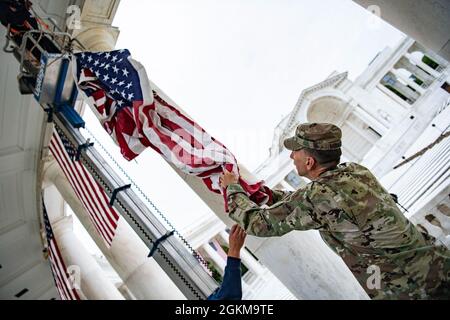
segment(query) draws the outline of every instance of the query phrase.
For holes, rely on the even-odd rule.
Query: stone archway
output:
[[[340,126],[342,123],[346,114],[347,104],[345,101],[338,97],[332,96],[325,96],[317,99],[312,102],[307,109],[306,113],[306,117],[308,122],[325,122],[334,124]]]
[[[367,123],[354,112],[352,112],[354,109],[350,107],[348,102],[339,96],[326,95],[313,99],[306,110],[306,120],[309,122],[323,122],[335,124],[341,128],[343,136],[342,139],[343,146],[342,147],[343,156],[341,160],[346,161],[360,162],[381,136]]]

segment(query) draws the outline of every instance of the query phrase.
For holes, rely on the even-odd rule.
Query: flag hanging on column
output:
[[[43,202],[43,217],[47,241],[48,258],[49,258],[51,269],[57,290],[60,296],[61,300],[81,300],[79,295],[76,289],[71,285],[71,281],[69,279],[69,275],[65,264],[59,249],[55,238],[53,232],[47,213],[44,201]]]
[[[50,150],[56,160],[61,168],[79,199],[88,213],[93,224],[98,233],[103,239],[108,247],[110,247],[115,234],[119,218],[120,217],[116,210],[109,203],[109,199],[102,188],[84,166],[82,162],[75,160],[76,151],[69,141],[65,138],[63,134],[59,134],[58,129],[55,128],[53,135],[50,141]]]
[[[202,179],[209,190],[218,193],[223,193],[219,184],[219,177],[224,168],[239,175],[239,171],[235,157],[223,144],[209,135],[206,131],[175,107],[163,99],[151,86],[144,68],[140,63],[132,59],[128,50],[118,50],[109,52],[84,52],[75,54],[74,74],[78,88],[87,96],[89,104],[104,128],[119,146],[122,154],[127,160],[131,160],[141,153],[146,147],[151,147],[168,161],[185,173],[197,176]],[[262,182],[252,183],[240,179],[240,183],[252,200],[261,205],[271,199],[271,190],[264,186]],[[227,210],[227,200],[225,206]]]

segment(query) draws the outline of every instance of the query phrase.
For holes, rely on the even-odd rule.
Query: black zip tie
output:
[[[409,212],[406,208],[399,203],[399,200],[397,195],[393,193],[390,193],[390,195],[396,204],[400,206],[401,208],[407,212]]]
[[[404,210],[409,213],[409,212],[404,206],[397,202],[398,205]]]
[[[75,161],[79,161],[81,153],[81,151],[88,148],[89,147],[90,147],[94,145],[94,143],[90,143],[89,139],[88,138],[87,142],[78,146],[77,151],[75,158]]]
[[[154,242],[153,246],[148,256],[148,257],[152,257],[154,253],[157,249],[160,244],[168,238],[174,234],[175,230],[171,230],[173,231],[167,231],[165,235],[162,236]]]
[[[47,114],[47,123],[49,123],[53,122],[53,120],[54,108],[50,107],[45,108],[44,110]]]
[[[117,193],[126,189],[130,188],[131,186],[131,184],[127,184],[127,185],[122,186],[118,188],[114,189],[109,203],[111,207],[112,205],[113,207],[113,204],[116,199]]]

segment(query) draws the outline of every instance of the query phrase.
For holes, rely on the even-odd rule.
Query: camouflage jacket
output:
[[[281,236],[293,230],[305,230],[314,229],[319,230],[322,238],[333,251],[339,255],[371,298],[378,299],[405,299],[450,298],[450,251],[443,246],[434,244],[435,239],[422,234],[400,211],[390,195],[380,184],[367,168],[354,163],[343,163],[335,169],[324,172],[315,180],[294,192],[273,191],[273,200],[271,204],[259,207],[249,199],[240,185],[232,184],[227,187],[227,199],[231,218],[241,225],[248,234],[263,237]],[[377,271],[379,280],[374,277]]]

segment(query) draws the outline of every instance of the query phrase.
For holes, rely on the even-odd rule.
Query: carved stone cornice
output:
[[[279,153],[282,147],[282,142],[295,128],[297,124],[296,120],[301,107],[307,97],[314,93],[327,88],[335,88],[345,80],[348,76],[348,72],[344,72],[331,77],[330,77],[323,81],[302,91],[302,92],[294,108],[291,113],[282,120],[278,125],[275,130],[271,148],[270,149],[270,155],[273,156]]]
[[[307,96],[313,93],[323,89],[332,87],[335,88],[347,78],[348,72],[344,72],[329,78],[317,84],[302,91],[302,92],[292,112],[280,138],[281,138],[293,130],[296,124],[296,118],[301,106],[302,106],[303,102]]]

